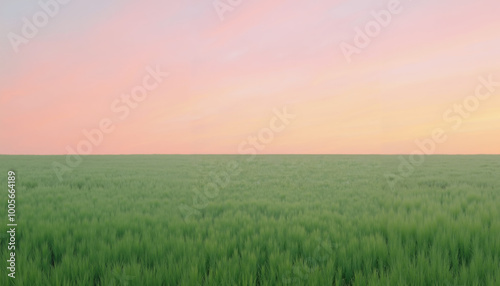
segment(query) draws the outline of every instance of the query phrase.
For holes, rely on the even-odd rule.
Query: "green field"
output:
[[[430,156],[407,177],[401,179],[391,188],[384,174],[398,171],[399,156],[258,156],[251,162],[244,156],[207,156],[131,155],[127,156],[85,156],[82,163],[59,181],[52,167],[53,161],[65,163],[65,156],[0,156],[0,182],[6,191],[1,193],[0,226],[1,285],[316,285],[500,285],[500,156]],[[9,278],[6,268],[9,257],[7,228],[7,170],[16,172],[16,279]]]

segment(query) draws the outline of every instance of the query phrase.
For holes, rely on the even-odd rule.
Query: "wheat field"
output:
[[[64,164],[65,156],[0,156],[0,183],[7,188],[7,171],[16,171],[16,194],[17,236],[15,285],[317,285],[500,285],[500,156],[430,156],[408,176],[394,183],[384,175],[398,170],[399,156],[303,155],[275,155],[251,157],[226,155],[181,156],[167,155],[126,155],[120,156],[84,156],[81,165],[64,174],[62,182],[54,175],[53,162]],[[3,220],[0,247],[0,255],[5,264],[9,256],[7,248],[7,192],[3,192],[0,216]],[[0,285],[12,285],[5,266]]]

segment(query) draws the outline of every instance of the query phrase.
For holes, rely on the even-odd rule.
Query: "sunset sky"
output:
[[[500,0],[400,0],[399,13],[391,15],[391,20],[373,37],[368,36],[371,42],[347,59],[342,50],[342,43],[355,47],[356,32],[375,19],[372,11],[388,10],[391,1],[344,0],[286,1],[242,0],[239,6],[217,11],[212,0],[164,1],[90,1],[72,0],[67,3],[48,6],[53,16],[29,38],[23,36],[27,20],[33,24],[33,17],[43,22],[44,9],[35,1],[1,1],[0,7],[0,154],[65,154],[86,140],[84,133],[97,128],[104,118],[112,121],[113,131],[103,134],[99,144],[93,145],[91,154],[237,154],[248,138],[268,130],[277,110],[285,109],[295,117],[258,150],[262,154],[286,153],[339,154],[408,154],[418,149],[415,140],[427,140],[438,127],[446,133],[446,141],[436,144],[435,154],[455,154],[500,153]],[[155,83],[149,72],[155,69],[168,74],[145,97],[126,112],[116,113],[117,101],[133,90],[142,88],[145,76]],[[456,105],[464,105],[462,116],[455,111]],[[477,100],[476,90],[490,97]],[[25,38],[24,42],[13,45],[13,38]],[[492,84],[485,86],[482,79],[490,79]]]

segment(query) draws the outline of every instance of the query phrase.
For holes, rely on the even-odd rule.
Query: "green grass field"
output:
[[[398,170],[398,156],[257,156],[252,162],[243,156],[153,156],[85,156],[81,165],[64,175],[64,181],[59,181],[52,168],[53,161],[64,163],[65,156],[0,156],[0,183],[7,189],[7,170],[14,170],[16,174],[16,211],[17,218],[16,279],[7,277],[8,242],[7,227],[7,190],[1,193],[0,226],[1,285],[98,285],[451,285],[500,285],[500,156],[430,156],[409,176],[400,180],[391,188],[384,175]]]

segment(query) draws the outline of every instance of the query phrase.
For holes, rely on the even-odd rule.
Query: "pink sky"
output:
[[[500,85],[493,89],[489,98],[478,100],[479,105],[460,118],[462,123],[457,127],[442,117],[448,110],[474,96],[481,77],[500,81],[500,2],[496,0],[463,1],[400,0],[401,11],[371,41],[370,45],[347,61],[340,47],[342,42],[354,45],[355,27],[364,28],[373,18],[370,12],[385,9],[390,1],[284,1],[244,0],[220,19],[211,1],[87,1],[73,0],[59,9],[28,43],[19,45],[16,54],[8,36],[10,32],[22,36],[23,16],[29,19],[42,10],[37,1],[2,1],[0,7],[0,77],[0,154],[66,154],[68,146],[73,149],[86,140],[83,131],[98,128],[101,120],[108,117],[113,122],[114,130],[104,135],[100,143],[93,146],[91,154],[153,154],[239,153],[239,146],[268,127],[274,116],[273,110],[285,108],[296,117],[258,152],[262,154],[286,153],[397,154],[418,151],[415,141],[430,138],[436,128],[446,131],[447,141],[436,144],[435,154],[455,154],[500,153]],[[170,74],[122,119],[110,108],[113,102],[143,83],[148,66]]]

